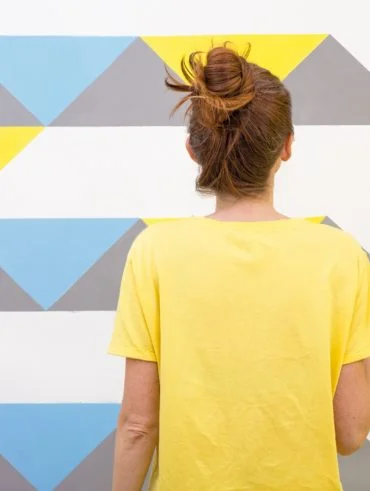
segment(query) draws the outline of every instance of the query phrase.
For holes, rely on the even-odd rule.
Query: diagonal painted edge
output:
[[[292,94],[294,123],[300,125],[370,125],[370,72],[353,57],[342,45],[330,35],[285,79],[284,83]]]
[[[128,253],[134,240],[146,227],[145,223],[140,219],[90,268],[49,310],[57,311],[112,311],[116,309],[117,305],[123,267]]]
[[[36,126],[0,126],[0,171],[22,152],[28,145],[32,144],[32,141],[43,131],[44,127]]]
[[[337,228],[340,228],[336,223],[327,216],[326,216],[322,222],[320,223],[327,225]]]
[[[0,268],[0,312],[9,311],[17,312],[26,311],[30,312],[33,311],[43,311],[44,309],[23,290],[4,270]]]
[[[0,220],[0,266],[34,299],[46,310],[61,298],[105,253],[125,232],[137,222],[137,217],[130,218],[82,218],[6,219]],[[27,248],[23,242],[23,237],[28,237]]]
[[[325,218],[322,222],[322,224],[328,225],[336,228],[340,228],[334,221],[329,218],[331,217],[325,217]],[[364,251],[367,255],[370,261],[370,253],[364,249]]]
[[[128,47],[106,71],[75,100],[51,125],[56,126],[183,126],[185,122],[185,108],[181,108],[173,117],[169,115],[179,100],[179,96],[165,87],[164,81],[166,74],[164,62],[159,57],[143,40],[137,39]]]
[[[13,126],[15,127],[24,126],[28,127],[37,126],[37,127],[42,126],[41,122],[19,101],[2,85],[0,83],[0,126]]]
[[[113,462],[116,432],[114,431],[93,451],[84,459],[82,463],[73,470],[53,491],[75,491],[79,490],[84,491],[103,491],[112,489],[112,482]],[[152,474],[154,458],[141,491],[148,491]]]
[[[0,36],[0,54],[1,82],[14,95],[46,126],[53,120],[89,85],[110,65],[136,37],[130,36],[63,36],[16,35],[12,36]]]
[[[5,459],[0,455],[0,491],[36,491],[36,489]]]
[[[104,441],[83,460],[81,464],[74,469],[55,489],[55,491],[75,491],[79,490],[98,491],[108,490],[112,488],[112,479],[113,459],[115,440],[115,432],[112,432]]]
[[[74,403],[16,403],[0,404],[0,436],[1,449],[8,460],[40,491],[49,491],[57,485],[78,465],[115,429],[119,410],[119,404],[113,403],[90,403],[76,402]]]

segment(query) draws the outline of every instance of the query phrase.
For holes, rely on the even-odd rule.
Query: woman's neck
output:
[[[226,221],[262,221],[286,219],[287,217],[277,212],[274,206],[273,193],[269,193],[258,198],[239,198],[220,196],[216,196],[216,209],[214,213],[209,216],[213,218]]]

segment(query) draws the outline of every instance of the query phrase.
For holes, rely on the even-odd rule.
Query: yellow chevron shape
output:
[[[316,223],[318,224],[323,222],[325,218],[325,216],[320,216],[318,217],[310,217],[306,218],[306,220],[312,222],[312,223]]]
[[[0,170],[4,168],[8,163],[32,141],[44,128],[42,127],[0,127]]]
[[[176,73],[181,76],[180,62],[183,56],[187,56],[194,51],[208,51],[212,45],[216,46],[228,41],[242,54],[250,42],[252,48],[248,60],[268,69],[280,78],[284,79],[292,71],[314,50],[321,44],[328,35],[323,34],[302,35],[253,35],[177,36],[142,36],[143,41]]]
[[[163,222],[173,221],[174,220],[178,220],[178,218],[141,218],[141,219],[145,224],[149,226],[152,225]]]

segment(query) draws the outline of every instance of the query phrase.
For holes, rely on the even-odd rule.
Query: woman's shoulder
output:
[[[185,218],[172,218],[174,219],[152,220],[148,221],[146,228],[141,231],[135,238],[132,244],[130,254],[147,254],[155,249],[159,249],[170,246],[180,239],[184,231],[188,231],[189,225],[191,226],[191,219]]]
[[[158,219],[148,220],[146,228],[140,233],[138,237],[140,241],[147,242],[161,240],[177,234],[182,230],[189,227],[192,222],[192,218],[169,218],[165,219]]]
[[[349,232],[344,230],[333,224],[323,222],[318,224],[313,224],[309,229],[312,234],[317,237],[323,242],[328,242],[334,245],[356,250],[360,247],[358,242],[353,235]]]
[[[319,224],[312,224],[312,226],[306,228],[307,245],[320,250],[331,259],[336,259],[339,263],[343,264],[347,263],[352,264],[359,262],[366,262],[367,258],[366,252],[355,237],[350,233],[330,224],[321,223]]]

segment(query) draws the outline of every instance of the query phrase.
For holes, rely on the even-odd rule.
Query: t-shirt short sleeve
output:
[[[365,252],[361,250],[358,255],[358,282],[356,299],[351,326],[349,333],[347,346],[344,358],[344,364],[353,363],[370,357],[370,262]]]
[[[109,348],[109,354],[147,361],[158,362],[159,352],[159,320],[158,289],[151,251],[147,243],[147,237],[141,236],[136,240],[129,253],[124,270],[115,320],[113,334]]]

